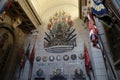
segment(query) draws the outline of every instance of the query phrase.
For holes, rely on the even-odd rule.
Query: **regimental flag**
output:
[[[87,48],[85,44],[84,45],[84,52],[85,64],[87,76],[89,74],[90,68],[90,61]]]
[[[108,15],[108,11],[107,10],[103,4],[103,0],[92,0],[91,7],[91,12],[98,17],[102,17]]]
[[[89,56],[89,54],[86,46],[84,42],[84,53],[85,65],[86,73],[89,78],[89,80],[95,80],[95,78],[93,70]]]
[[[24,69],[23,71],[25,64],[25,60],[24,49],[22,47],[19,52],[19,59],[20,57],[19,66],[18,79],[19,80],[20,78],[22,72],[23,74]]]
[[[88,21],[88,25],[89,31],[90,31],[96,27],[94,27],[94,23],[91,19],[91,21]]]
[[[34,44],[31,54],[29,56],[30,68],[29,69],[28,80],[31,80],[32,74],[33,65],[34,61],[35,53],[35,44]]]
[[[30,49],[29,51],[30,46],[30,42],[29,44],[26,51],[25,56],[26,60],[29,59]]]
[[[24,64],[26,65],[27,60],[29,60],[29,54],[30,54],[30,51],[29,48],[30,48],[30,42],[28,46],[26,51],[25,54],[24,53],[25,57],[24,57],[25,58]],[[23,68],[23,69],[25,69]],[[23,71],[24,71],[24,70]]]
[[[29,56],[29,61],[31,66],[33,66],[34,59],[35,55],[35,46],[34,44],[31,54]]]
[[[24,58],[25,60],[24,50],[25,49],[21,48],[19,53],[20,59],[20,67],[23,67],[24,65]]]
[[[90,11],[87,15],[88,21],[89,19],[88,23],[89,31],[93,30],[94,28],[97,32],[98,31],[96,26],[95,25],[94,19],[92,13]]]
[[[89,21],[94,21],[94,19],[91,12],[88,12],[87,16]]]
[[[93,31],[96,35],[98,32],[98,30],[96,26],[95,25],[93,16],[91,12],[90,11],[87,15],[87,17],[89,21],[88,20],[88,25],[90,33],[91,36],[91,30],[93,34]]]

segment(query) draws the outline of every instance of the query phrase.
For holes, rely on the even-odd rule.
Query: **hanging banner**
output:
[[[91,8],[91,12],[97,16],[98,17],[102,17],[108,15],[108,11],[107,10],[103,4],[103,0],[92,0]]]

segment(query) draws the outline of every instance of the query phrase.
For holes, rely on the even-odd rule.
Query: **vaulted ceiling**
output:
[[[53,15],[53,13],[57,12],[55,11],[63,10],[69,12],[67,13],[78,15],[78,9],[79,11],[78,7],[79,8],[78,4],[78,0],[51,0],[53,1],[49,0],[29,0],[29,3],[31,3],[31,7],[32,6],[34,10],[41,19],[43,22],[47,20],[45,19],[49,19],[46,17]]]
[[[49,0],[30,0],[35,8],[38,12],[39,14],[43,15],[46,11],[56,7],[66,5],[70,5],[74,7],[77,7],[78,9],[78,0],[51,0],[53,1]],[[68,6],[68,8],[69,8],[69,7]]]
[[[81,7],[87,4],[87,0],[15,0],[15,6],[9,11],[13,12],[17,12],[18,15],[22,16],[22,22],[23,20],[22,24],[24,25],[20,25],[21,28],[23,28],[23,30],[28,30],[28,33],[32,28],[36,28],[42,24],[44,24],[48,23],[48,22],[51,16],[52,18],[56,12],[65,11],[66,13],[66,15],[71,15],[72,20],[74,20],[81,17],[82,11],[81,9],[83,8]],[[32,25],[30,25],[25,21],[29,21],[28,20],[32,22]],[[27,16],[29,18],[26,18]],[[23,24],[24,22],[25,24]],[[30,26],[30,28],[28,27]],[[21,11],[22,10],[24,11]],[[25,16],[26,14],[26,17]],[[32,26],[34,27],[31,27]]]

